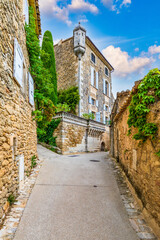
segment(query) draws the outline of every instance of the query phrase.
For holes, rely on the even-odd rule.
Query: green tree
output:
[[[36,33],[36,28],[34,15],[34,11],[32,7],[30,7],[29,12],[30,20],[29,25],[25,25],[26,35],[26,41],[30,62],[30,72],[34,80],[35,84],[35,92],[34,96],[35,98],[36,110],[33,112],[34,118],[37,122],[37,133],[38,137],[44,134],[46,134],[46,130],[48,125],[51,121],[55,112],[55,106],[52,100],[52,97],[54,92],[51,74],[49,70],[45,68],[40,56],[44,56],[44,54],[41,50],[38,37]],[[48,60],[50,56],[46,53],[45,54],[46,61],[50,61]]]
[[[42,53],[41,58],[43,62],[44,67],[49,70],[49,71],[51,75],[51,80],[53,84],[53,87],[54,91],[51,97],[51,99],[56,106],[57,102],[57,79],[56,68],[55,57],[53,44],[53,40],[52,35],[50,31],[46,31],[44,34],[43,38],[42,47]]]

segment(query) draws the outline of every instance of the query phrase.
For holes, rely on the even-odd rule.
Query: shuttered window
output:
[[[24,11],[25,21],[28,25],[29,23],[29,9],[28,0],[24,0]]]
[[[22,88],[23,84],[23,54],[20,46],[16,38],[15,37],[14,44],[14,64],[13,75],[16,80],[20,85]]]
[[[98,89],[99,80],[99,76],[97,71],[96,73],[96,88]]]
[[[96,107],[98,107],[98,100],[96,100]]]
[[[29,102],[33,107],[34,103],[34,82],[32,77],[30,73],[28,74],[29,88]]]
[[[91,85],[94,86],[94,69],[95,68],[91,67]]]
[[[101,121],[100,116],[100,112],[97,112],[96,115],[96,121],[100,122]]]

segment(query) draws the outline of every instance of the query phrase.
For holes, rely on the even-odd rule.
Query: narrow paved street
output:
[[[60,156],[40,146],[39,147],[39,156],[44,158],[44,162],[37,180],[21,220],[20,224],[16,233],[15,240],[137,240],[138,238],[136,234],[130,225],[126,211],[121,200],[119,190],[114,176],[113,171],[107,158],[107,153],[95,153],[83,154],[75,156]],[[97,160],[101,162],[89,161],[91,160]]]

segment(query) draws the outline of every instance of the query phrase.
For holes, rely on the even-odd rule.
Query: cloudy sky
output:
[[[115,70],[112,75],[113,83],[113,90],[115,97],[117,91],[123,91],[121,90],[131,89],[135,81],[143,78],[150,69],[160,66],[160,22],[159,18],[160,14],[160,0],[91,0],[39,0],[42,22],[42,28],[43,34],[47,29],[52,32],[54,41],[55,43],[61,39],[65,39],[72,36],[74,27],[80,22],[87,29],[87,34],[113,66]]]

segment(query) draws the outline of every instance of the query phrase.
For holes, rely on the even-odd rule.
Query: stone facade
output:
[[[87,152],[100,151],[102,143],[104,144],[105,138],[104,139],[103,135],[105,132],[105,125],[92,120],[87,120],[69,113],[61,112],[54,117],[56,119],[61,119],[61,121],[58,127],[54,132],[54,137],[56,137],[56,141],[57,147],[61,149],[61,153],[64,154],[74,153],[81,152]]]
[[[28,73],[29,69],[29,59],[26,44],[26,37],[24,27],[26,19],[24,8],[24,3],[29,3],[21,0],[12,1],[8,0],[6,1],[0,1],[0,219],[3,218],[9,206],[7,200],[10,195],[17,196],[20,187],[23,182],[26,172],[31,169],[31,157],[37,154],[37,149],[36,124],[32,117],[32,112],[34,109],[33,96],[31,100],[31,86],[29,82],[29,77]],[[18,62],[14,62],[21,60],[16,58],[18,53],[21,54],[22,69],[18,70],[17,69]],[[35,14],[36,12],[39,19],[38,2],[39,1],[35,0]],[[36,23],[40,33],[40,22]],[[16,80],[22,79],[21,83]],[[17,76],[22,73],[21,78]],[[32,96],[33,94],[33,85],[32,87]]]
[[[81,59],[78,58],[74,52],[74,37],[70,38],[60,42],[54,46],[56,63],[57,72],[58,78],[58,89],[66,89],[72,86],[76,86],[79,87],[80,100],[79,107],[79,116],[81,117],[84,113],[88,113],[92,112],[95,116],[95,120],[105,123],[109,119],[110,111],[112,107],[113,103],[112,87],[111,74],[113,68],[94,44],[89,37],[85,37],[85,52]],[[95,64],[91,58],[91,54],[93,54],[95,58]],[[107,68],[108,74],[105,74],[105,68]],[[104,82],[106,82],[106,87],[105,89]]]
[[[160,131],[158,131],[157,137],[153,142],[149,140],[139,145],[139,141],[133,139],[133,135],[137,133],[137,129],[132,129],[132,134],[129,136],[127,136],[128,128],[127,122],[129,114],[128,106],[130,103],[132,96],[130,91],[118,93],[112,112],[111,119],[112,123],[111,130],[111,153],[121,164],[130,182],[134,188],[138,196],[141,200],[143,207],[144,212],[146,212],[146,216],[149,216],[148,219],[155,230],[160,229],[160,177],[160,164],[159,157],[155,154],[160,148]],[[158,126],[158,129],[160,129],[160,100],[151,105],[151,110],[148,115],[148,119],[153,122]],[[136,91],[139,82],[136,82],[132,92]]]

